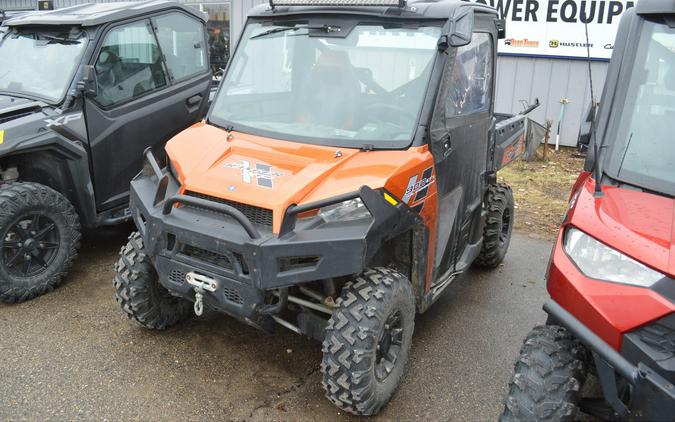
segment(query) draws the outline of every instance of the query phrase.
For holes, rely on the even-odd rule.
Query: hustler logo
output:
[[[255,163],[255,167],[251,167],[251,162],[244,160],[226,163],[224,167],[234,169],[239,169],[241,172],[243,182],[250,184],[254,178],[258,186],[273,188],[273,182],[275,178],[283,176],[283,174],[274,170],[272,166],[259,163]]]

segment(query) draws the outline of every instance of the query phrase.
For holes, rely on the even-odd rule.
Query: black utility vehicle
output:
[[[211,75],[209,67],[205,16],[195,9],[167,1],[82,5],[48,12],[25,14],[6,20],[0,33],[0,198],[0,301],[15,302],[26,300],[51,290],[62,279],[78,253],[81,225],[88,228],[118,223],[128,219],[129,180],[140,170],[142,153],[147,147],[155,147],[161,155],[165,140],[204,117],[207,106]]]

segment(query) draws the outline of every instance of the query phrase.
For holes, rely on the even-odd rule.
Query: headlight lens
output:
[[[589,277],[606,281],[622,283],[644,287],[649,287],[664,277],[664,275],[651,269],[618,251],[607,246],[577,229],[572,228],[566,231],[564,242],[564,248],[567,253],[583,273]]]
[[[328,223],[333,222],[340,222],[356,220],[371,217],[370,213],[363,203],[360,197],[355,199],[349,200],[321,208],[318,212],[318,216]]]

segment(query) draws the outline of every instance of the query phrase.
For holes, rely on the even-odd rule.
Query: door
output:
[[[475,32],[469,45],[457,48],[453,57],[452,52],[446,65],[440,97],[432,126],[432,148],[436,164],[436,173],[439,198],[439,212],[436,253],[434,259],[436,279],[443,281],[442,275],[455,270],[461,270],[462,265],[456,265],[472,243],[477,241],[475,233],[480,224],[483,196],[483,181],[487,166],[488,138],[492,123],[491,117],[494,64],[494,45],[491,33]],[[469,262],[474,258],[463,257]]]
[[[204,27],[202,22],[180,12],[173,12],[119,25],[108,30],[99,46],[94,65],[96,73],[97,95],[84,101],[89,135],[97,210],[102,211],[125,205],[128,199],[129,182],[142,168],[142,152],[150,146],[162,155],[164,142],[204,116],[207,106],[210,76]]]

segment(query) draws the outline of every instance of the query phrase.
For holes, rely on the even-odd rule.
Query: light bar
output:
[[[273,8],[276,6],[383,6],[406,7],[406,0],[269,0],[270,7]]]

